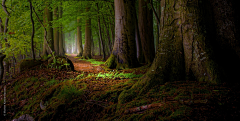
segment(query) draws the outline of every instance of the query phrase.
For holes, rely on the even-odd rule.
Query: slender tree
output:
[[[54,34],[54,47],[55,55],[59,55],[59,27],[55,27],[53,28]],[[54,18],[52,19],[57,20],[58,20],[59,16],[58,13],[59,15],[58,8],[59,7],[56,7],[53,12],[53,16]]]
[[[32,7],[33,9],[31,0],[28,0],[30,5],[30,14],[32,25],[32,30],[31,43],[31,47],[33,60],[35,60],[35,56],[34,47],[34,39],[33,41],[34,37],[35,30],[34,26],[34,22],[32,14]]]
[[[90,59],[91,57],[91,19],[89,18],[86,19],[85,34],[85,43],[83,53],[83,58]],[[86,7],[86,12],[88,12],[90,8],[88,7]]]
[[[134,9],[135,11],[135,0],[128,1],[122,0],[116,0],[114,1],[115,9],[115,40],[113,50],[110,56],[106,62],[105,63],[106,66],[110,68],[116,68],[120,69],[137,67],[139,64],[136,56],[136,52],[135,33],[135,28],[134,24],[135,20],[136,19],[134,13],[135,15]]]
[[[101,46],[103,53],[103,60],[106,60],[105,47],[105,45],[103,41],[102,34],[102,30],[100,20],[100,19],[99,15],[97,19],[98,25],[99,38],[101,45]],[[96,4],[98,13],[99,13],[99,9],[98,4]],[[101,52],[100,51],[100,53],[101,53]]]
[[[44,25],[47,30],[47,40],[45,41],[50,41],[50,45],[49,45],[52,51],[53,50],[54,50],[53,35],[53,30],[51,22],[53,17],[52,14],[53,13],[49,10],[48,6],[49,8],[49,4],[50,3],[46,2],[46,7],[44,9],[44,14],[43,16],[44,20],[43,18]],[[44,42],[43,49],[43,54],[41,55],[46,55],[51,53],[49,51],[48,53],[46,42]],[[45,32],[44,34],[46,34]]]
[[[64,56],[65,52],[64,51],[64,38],[63,40],[64,36],[63,38],[64,35],[62,31],[63,27],[62,28],[62,23],[60,23],[59,32],[59,54],[60,56]],[[61,2],[58,9],[59,9],[59,19],[63,18],[62,17],[62,11]]]
[[[80,19],[77,19],[77,26],[78,24],[77,31],[77,44],[78,52],[77,56],[80,57],[81,57],[83,53],[82,40],[82,34],[81,30]]]

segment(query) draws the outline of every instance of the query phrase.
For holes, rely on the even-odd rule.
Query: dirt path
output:
[[[75,70],[79,72],[85,71],[84,72],[96,73],[103,72],[104,70],[102,67],[94,65],[89,62],[83,60],[79,60],[80,58],[75,57],[78,55],[76,54],[71,54],[70,56],[66,56],[73,62],[74,68]],[[98,59],[102,57],[99,56],[94,56],[93,59]]]

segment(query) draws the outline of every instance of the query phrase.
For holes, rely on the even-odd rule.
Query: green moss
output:
[[[117,57],[115,55],[111,54],[110,56],[104,64],[106,64],[104,65],[111,69],[116,68],[117,64],[115,58]]]

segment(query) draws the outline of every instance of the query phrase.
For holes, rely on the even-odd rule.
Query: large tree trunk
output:
[[[212,83],[230,82],[236,78],[240,72],[239,69],[240,65],[239,52],[240,47],[238,31],[240,30],[235,27],[239,26],[239,15],[230,7],[233,3],[226,0],[213,0],[209,1],[193,0],[192,1],[184,0],[175,1],[169,0],[161,0],[161,7],[162,9],[160,25],[161,31],[160,38],[160,42],[156,56],[150,68],[144,76],[134,85],[128,90],[121,93],[119,97],[119,102],[123,101],[125,97],[134,97],[138,94],[146,93],[152,86],[163,84],[170,81],[191,80],[205,81]],[[222,59],[226,57],[229,59]],[[235,9],[240,9],[236,7]]]
[[[150,3],[151,0],[139,0],[139,20],[138,18],[139,26],[139,32],[140,34],[142,47],[146,63],[152,63],[153,60],[155,56],[154,44],[153,31],[153,11],[149,9],[146,5]]]
[[[135,11],[135,0],[131,1],[120,0],[116,0],[114,1],[115,9],[115,40],[113,50],[110,56],[106,62],[105,65],[110,68],[124,69],[125,68],[133,68],[139,66],[139,64],[136,56],[136,52],[135,33],[135,28],[134,24],[135,20],[136,19],[134,13],[135,15],[134,9]]]
[[[54,30],[54,47],[55,55],[59,55],[59,27],[55,27]],[[54,17],[53,15],[54,19],[54,20],[58,20],[58,15],[59,17],[58,13],[59,15],[58,8],[59,7],[56,7],[53,12]]]
[[[91,19],[89,18],[88,17],[86,21],[85,34],[85,41],[83,53],[83,58],[90,59],[91,57]],[[87,7],[86,10],[87,13],[89,11],[89,7]]]
[[[81,57],[83,53],[82,40],[82,34],[81,30],[80,19],[77,19],[77,25],[78,23],[77,32],[77,45],[78,51],[77,56],[80,57]]]

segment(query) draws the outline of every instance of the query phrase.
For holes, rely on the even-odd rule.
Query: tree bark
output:
[[[193,0],[190,1],[186,0],[173,1],[169,0],[161,0],[161,9],[162,7],[160,25],[161,31],[160,38],[160,42],[156,56],[151,66],[145,75],[134,85],[128,90],[121,93],[119,97],[119,102],[123,101],[125,97],[131,97],[133,98],[146,92],[154,86],[163,84],[170,81],[192,80],[205,81],[211,83],[220,83],[222,82],[233,83],[232,79],[237,77],[240,72],[238,68],[240,67],[239,61],[240,61],[238,53],[240,48],[239,41],[238,29],[236,28],[239,24],[240,17],[236,12],[240,9],[235,7],[235,11],[230,8],[232,2],[225,0],[220,1],[216,0],[209,1]],[[224,57],[223,56],[231,59],[221,59]],[[222,53],[225,51],[226,49],[226,53]],[[226,63],[229,67],[226,67]]]
[[[108,27],[104,19],[104,16],[103,18],[103,22],[105,27],[108,40],[108,43],[109,51],[112,52],[112,49],[110,36],[109,32]]]
[[[59,27],[55,27],[54,29],[53,27],[54,35],[54,47],[55,55],[59,55]],[[58,13],[59,15],[58,8],[59,7],[56,7],[53,12],[53,14],[54,20],[58,20],[58,15],[59,17]]]
[[[65,55],[64,48],[64,42],[62,29],[63,27],[62,28],[62,23],[60,23],[59,32],[59,54],[60,56],[64,56]],[[62,17],[62,8],[60,3],[59,10],[59,19],[63,18]]]
[[[152,63],[153,60],[155,56],[154,44],[153,31],[153,11],[149,9],[146,5],[150,3],[151,0],[139,0],[139,20],[138,18],[139,26],[139,32],[140,34],[142,47],[146,63]]]
[[[81,57],[83,53],[82,40],[82,34],[81,30],[80,19],[77,19],[77,25],[78,23],[77,32],[77,42],[78,52],[77,56],[80,57]]]
[[[99,37],[101,43],[101,47],[103,52],[103,59],[105,62],[106,58],[105,49],[105,44],[103,42],[102,34],[102,30],[100,21],[100,17],[98,15],[98,21],[97,19],[98,23]],[[97,10],[99,11],[98,3],[97,5],[96,3],[97,7]],[[98,12],[98,13],[99,13],[100,12]],[[100,53],[101,53],[101,52],[100,51]]]
[[[131,1],[120,0],[116,0],[114,1],[115,9],[115,40],[113,50],[110,56],[106,62],[105,63],[106,66],[110,68],[124,69],[125,68],[133,68],[139,66],[139,64],[136,56],[136,52],[135,33],[135,28],[134,24],[135,20],[136,19],[134,14],[135,6],[135,0]]]
[[[135,36],[136,44],[137,54],[137,58],[140,63],[144,63],[145,62],[144,57],[143,51],[142,48],[141,39],[139,33],[138,20],[136,12],[136,7],[135,10],[135,19],[136,17],[135,22]]]
[[[91,19],[89,18],[88,17],[86,21],[85,32],[85,43],[83,53],[83,58],[88,59],[92,58],[91,55]],[[86,9],[86,12],[88,12],[90,8],[88,6]]]
[[[34,37],[35,30],[34,26],[34,22],[32,14],[32,7],[33,9],[32,5],[31,0],[28,0],[30,5],[30,14],[32,25],[32,29],[31,42],[31,47],[33,60],[35,60],[35,56],[34,47],[34,39],[33,41]]]
[[[50,41],[50,45],[49,45],[52,51],[53,50],[54,50],[53,35],[53,30],[51,22],[53,17],[52,14],[52,13],[48,8],[47,6],[45,9],[44,7],[44,13],[43,18],[44,18],[43,20],[45,27],[47,31],[47,35],[46,34],[45,32],[44,35],[45,36],[47,36],[47,38],[47,40],[45,41]],[[46,55],[52,53],[47,51],[49,51],[47,48],[48,45],[46,45],[47,42],[44,42],[43,51],[43,55]],[[47,4],[49,3],[45,3]],[[50,5],[46,5],[48,6]]]

